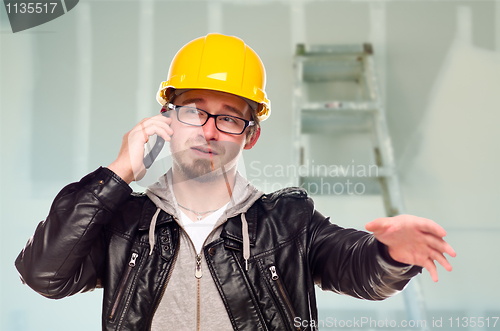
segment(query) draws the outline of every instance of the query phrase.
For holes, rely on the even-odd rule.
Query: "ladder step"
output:
[[[304,56],[324,55],[325,53],[330,54],[373,54],[373,46],[369,43],[365,43],[363,44],[345,44],[323,45],[310,45],[298,44],[297,46],[296,53],[297,57]]]
[[[373,126],[373,119],[379,110],[376,103],[372,102],[338,102],[322,103],[318,102],[316,103],[307,103],[302,106],[301,115],[301,125],[302,133],[311,133],[315,134],[322,133],[336,133],[341,134],[353,132],[369,132]]]
[[[381,105],[376,102],[364,101],[359,102],[355,101],[333,101],[329,102],[308,102],[301,105],[302,112],[307,111],[308,115],[315,113],[323,115],[330,113],[339,112],[347,112],[345,111],[354,112],[375,112],[381,109]]]
[[[304,82],[338,81],[358,81],[362,78],[363,72],[363,63],[359,57],[344,57],[333,58],[330,56],[325,57],[306,58],[302,63],[303,67],[302,76]]]
[[[303,46],[303,50],[298,47],[296,61],[302,65],[302,80],[305,82],[344,81],[358,81],[362,80],[366,65],[364,60],[368,55],[372,54],[372,48],[370,44],[365,44],[361,45],[315,45]]]
[[[359,116],[354,116],[345,112],[331,113],[321,116],[316,113],[312,115],[308,113],[304,112],[301,119],[301,133],[306,134],[337,134],[362,133],[371,132],[373,127],[373,116],[370,116],[370,113],[364,113],[360,112],[356,114]]]
[[[396,173],[392,167],[388,166],[382,167],[374,165],[363,165],[363,168],[355,168],[339,166],[333,165],[325,166],[319,166],[310,166],[302,170],[302,174],[303,173],[309,174],[309,176],[300,176],[303,178],[335,178],[339,179],[346,178],[382,178],[391,177],[395,175]],[[363,172],[360,172],[360,169],[363,169]]]

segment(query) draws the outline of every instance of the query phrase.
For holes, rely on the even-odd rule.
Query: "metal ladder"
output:
[[[338,190],[323,191],[326,182],[328,188],[335,187],[339,183],[339,178],[332,175],[326,167],[317,166],[316,170],[309,162],[315,155],[314,147],[317,143],[327,144],[344,135],[344,141],[361,133],[370,142],[369,146],[363,151],[376,166],[376,173],[355,179],[364,186],[364,193],[382,195],[387,216],[403,214],[405,210],[399,184],[391,141],[386,120],[384,104],[374,65],[372,44],[338,45],[310,45],[298,44],[294,58],[295,78],[293,106],[294,110],[293,129],[293,155],[295,167],[310,167],[306,174],[298,172],[292,179],[295,185],[307,188],[322,188],[320,194],[338,194]],[[403,292],[408,320],[426,320],[425,308],[418,281],[414,278]],[[318,139],[315,145],[311,140],[313,136]],[[428,326],[421,329],[428,330]]]

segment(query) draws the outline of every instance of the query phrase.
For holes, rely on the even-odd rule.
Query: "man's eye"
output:
[[[184,111],[189,114],[200,114],[200,111],[198,109],[194,108],[185,108]]]
[[[226,117],[221,117],[221,120],[228,123],[236,123],[236,119],[232,117],[228,116],[224,116]]]

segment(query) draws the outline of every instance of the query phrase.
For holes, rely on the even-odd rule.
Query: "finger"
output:
[[[425,239],[428,245],[432,248],[436,250],[441,253],[446,253],[451,256],[455,258],[456,254],[452,247],[444,240],[442,238],[429,234],[425,234]]]
[[[137,143],[139,143],[143,144],[147,142],[149,138],[149,134],[148,134],[144,125],[144,121],[140,121],[128,134],[127,137],[129,146],[133,146]]]
[[[162,116],[162,114],[160,114],[150,117],[143,118],[139,123],[139,124],[147,121],[148,122],[163,122],[168,124],[172,122],[172,118],[170,117]]]
[[[172,128],[167,124],[162,122],[152,122],[148,124],[147,124],[153,131],[154,133],[159,134],[159,130],[161,130],[165,133],[170,136],[172,136],[174,132]]]
[[[418,223],[419,225],[420,230],[425,233],[429,233],[440,237],[445,237],[447,233],[446,232],[442,227],[430,219],[420,218]]]
[[[166,141],[171,141],[171,136],[167,131],[160,127],[156,127],[154,132],[159,136],[165,140]]]
[[[373,232],[377,232],[382,230],[385,229],[386,225],[386,219],[384,218],[379,218],[365,224],[365,229],[368,231]]]
[[[452,271],[452,269],[453,269],[451,265],[444,255],[436,251],[433,251],[430,256],[431,258],[431,259],[435,260],[448,271]]]
[[[430,274],[433,281],[437,283],[438,279],[437,269],[433,261],[434,260],[428,259],[424,264],[423,266]]]
[[[150,118],[153,119],[158,120],[166,123],[169,124],[172,122],[172,117],[168,117],[163,115],[164,114],[160,114],[156,115]]]
[[[170,124],[172,120],[171,118],[167,118],[163,116],[159,115],[150,118],[143,122],[143,126],[147,127],[151,125],[155,125],[158,127],[162,127],[169,135],[173,135],[173,130],[170,126]]]
[[[445,243],[445,247],[443,251],[444,252],[451,256],[452,257],[456,257],[456,253],[452,247],[446,242]]]
[[[170,141],[171,139],[171,135],[173,135],[173,130],[166,124],[164,124],[156,122],[149,122],[145,121],[147,122],[143,122],[144,131],[147,136],[152,136],[156,134],[160,136],[166,141]],[[142,126],[141,129],[142,131]]]
[[[365,229],[368,231],[372,232],[376,231],[378,227],[379,227],[375,221],[372,221],[365,224]]]

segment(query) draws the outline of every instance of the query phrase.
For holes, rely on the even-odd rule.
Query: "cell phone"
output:
[[[164,139],[158,135],[157,135],[155,143],[152,149],[147,153],[146,154],[143,159],[143,163],[146,169],[149,169],[156,159],[160,153],[165,143]],[[167,111],[165,111],[163,107],[161,112],[163,116],[167,116]]]
[[[143,159],[143,163],[147,170],[148,169],[149,169],[154,162],[157,157],[160,153],[165,143],[165,141],[162,137],[158,136],[157,137],[156,141],[152,149],[145,155]]]

